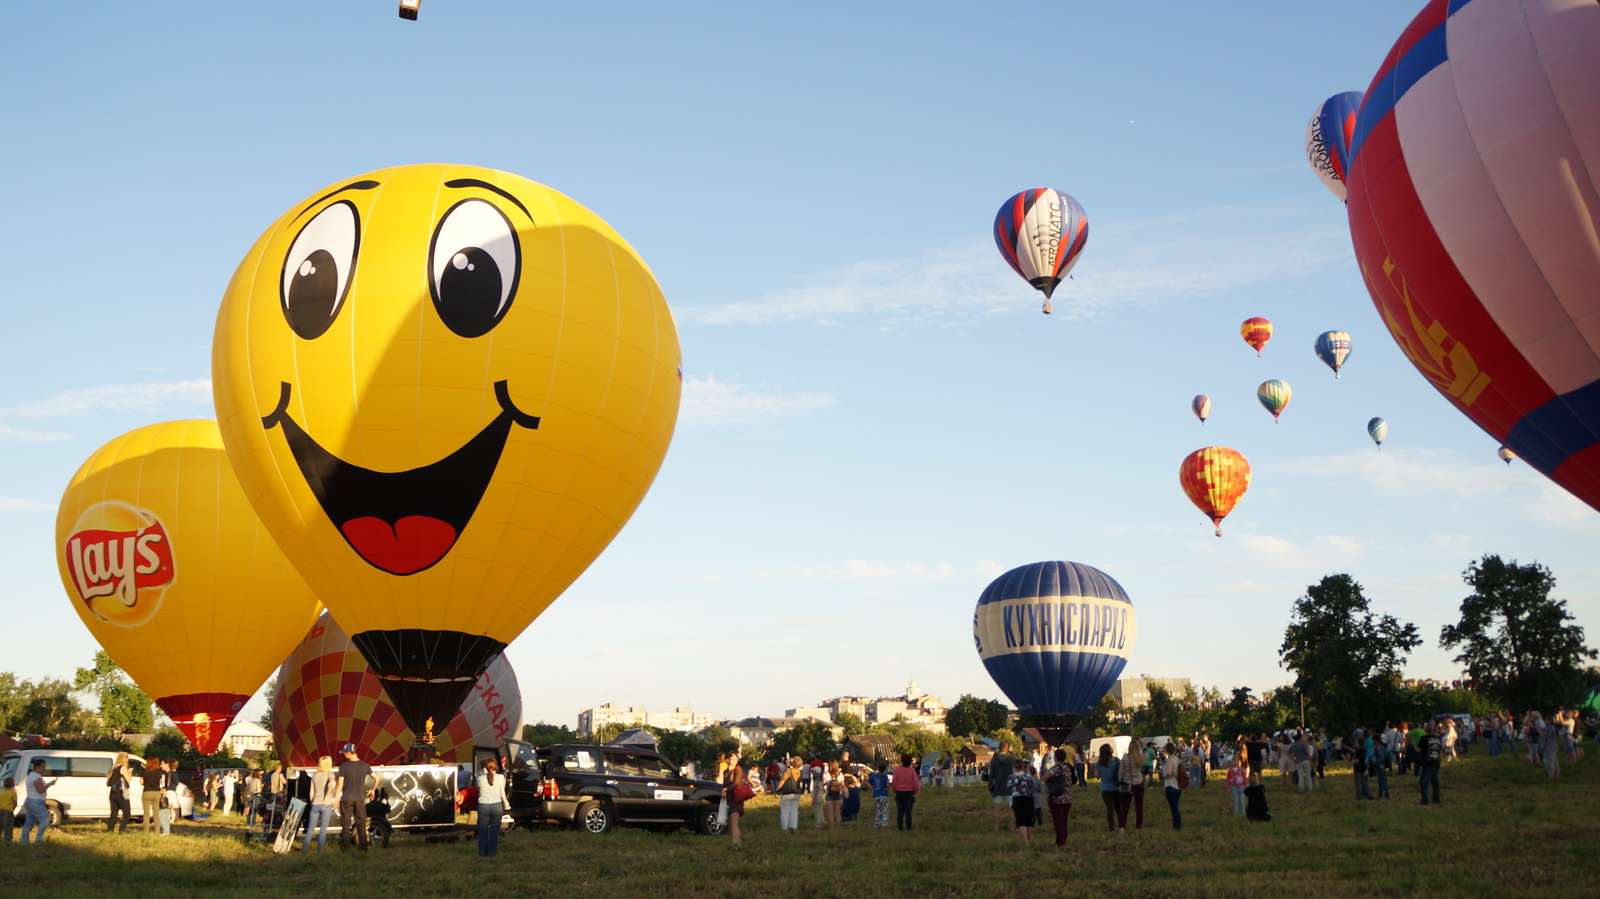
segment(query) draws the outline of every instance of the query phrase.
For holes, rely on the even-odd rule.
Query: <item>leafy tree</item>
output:
[[[164,725],[157,729],[145,748],[144,755],[147,759],[153,757],[164,759],[175,759],[184,767],[191,767],[202,758],[178,728],[171,725]]]
[[[1408,653],[1422,642],[1415,626],[1388,615],[1374,616],[1359,584],[1346,574],[1334,574],[1307,588],[1307,594],[1296,601],[1280,652],[1281,665],[1295,673],[1294,691],[1305,698],[1309,715],[1314,711],[1316,725],[1343,730],[1375,717],[1386,717],[1396,700],[1399,672]],[[1280,700],[1288,699],[1298,706],[1298,697],[1273,697]]]
[[[1573,624],[1564,601],[1549,598],[1556,581],[1549,570],[1535,562],[1527,565],[1502,561],[1498,555],[1486,555],[1463,572],[1463,580],[1475,591],[1461,602],[1461,622],[1441,629],[1440,643],[1444,649],[1463,648],[1455,660],[1465,666],[1475,687],[1497,697],[1514,710],[1549,709],[1578,701],[1585,683],[1583,661],[1596,658],[1596,651],[1586,648],[1583,629]]]
[[[951,735],[963,737],[988,736],[1007,724],[1008,711],[1004,704],[994,700],[982,700],[970,694],[963,694],[947,712],[945,718],[946,729]]]
[[[36,683],[28,680],[19,680],[10,672],[0,673],[0,732],[38,734],[51,737],[67,734],[80,734],[95,730],[93,718],[84,711],[73,696],[74,686],[62,680],[44,678]]]
[[[121,669],[107,652],[100,650],[95,653],[92,667],[76,669],[74,688],[78,691],[93,694],[98,698],[101,723],[116,732],[146,733],[150,731],[154,723],[153,704],[151,698],[129,680]]]
[[[660,752],[679,767],[690,761],[697,761],[705,754],[705,742],[697,735],[673,730],[665,730],[658,735]]]
[[[1113,720],[1113,715],[1119,714],[1122,710],[1122,705],[1119,698],[1108,692],[1091,710],[1085,718],[1083,724],[1094,732],[1096,736],[1113,736],[1119,733],[1121,729],[1121,725]]]
[[[1132,723],[1136,733],[1143,736],[1174,735],[1178,733],[1180,707],[1169,691],[1158,685],[1151,685],[1149,689],[1149,700],[1145,706],[1135,711],[1132,717]]]
[[[277,678],[275,674],[267,683],[265,689],[265,710],[258,720],[259,725],[271,732],[273,726],[273,710],[277,689]]]
[[[830,725],[817,721],[806,721],[775,733],[768,745],[768,755],[780,758],[796,755],[806,759],[817,756],[827,759],[835,758],[839,749]]]
[[[542,722],[524,725],[521,732],[521,739],[535,747],[552,745],[560,743],[574,742],[578,739],[570,729],[563,725],[554,725]]]
[[[1005,744],[1010,746],[1013,751],[1021,750],[1022,742],[1018,736],[1013,730],[1008,727],[1003,727],[995,730],[990,736],[1000,744]]]
[[[835,717],[835,724],[842,729],[846,737],[854,736],[866,733],[867,725],[862,717],[852,712],[840,712]]]
[[[617,722],[611,722],[600,727],[589,737],[594,743],[607,743],[615,739],[630,727]]]
[[[261,770],[271,770],[280,760],[273,739],[268,739],[256,760],[256,767]]]
[[[1200,695],[1201,700],[1208,703],[1216,701],[1221,698],[1221,690],[1214,685],[1203,689]]]
[[[699,734],[703,747],[699,761],[702,768],[708,768],[714,775],[718,759],[722,754],[737,751],[743,751],[741,742],[734,737],[728,728],[720,724],[713,724],[703,729]]]

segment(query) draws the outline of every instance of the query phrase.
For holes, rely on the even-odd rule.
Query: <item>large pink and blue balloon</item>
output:
[[[997,247],[1008,265],[1030,284],[1045,295],[1044,312],[1050,312],[1049,301],[1054,291],[1075,266],[1087,240],[1088,226],[1086,214],[1076,198],[1051,188],[1035,188],[1015,194],[1000,207],[994,222],[994,235]]]
[[[1039,728],[1049,742],[1058,744],[1110,689],[1124,668],[1137,635],[1137,616],[1128,595],[1114,579],[1094,567],[1073,562],[1047,561],[1018,567],[998,577],[980,594],[973,621],[975,646],[988,672],[1022,716],[1023,726]]]
[[[1324,102],[1312,116],[1307,128],[1305,142],[1308,161],[1318,178],[1341,201],[1347,200],[1346,181],[1349,169],[1350,142],[1355,129],[1356,113],[1363,97],[1361,92],[1349,91],[1335,95]]]
[[[1389,331],[1416,367],[1458,409],[1539,471],[1596,509],[1600,509],[1600,188],[1600,5],[1592,0],[1431,0],[1401,35],[1366,92],[1351,143],[1348,213],[1354,250],[1370,294]]]

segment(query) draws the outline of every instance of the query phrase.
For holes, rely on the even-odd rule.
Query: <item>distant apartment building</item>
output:
[[[786,718],[813,720],[831,724],[835,722],[834,709],[824,706],[814,706],[812,707],[800,707],[786,710],[784,714]]]
[[[1143,707],[1149,703],[1151,688],[1158,686],[1167,691],[1174,700],[1180,701],[1191,687],[1190,678],[1156,678],[1134,677],[1119,679],[1108,693],[1118,699],[1124,709],[1129,709]]]
[[[587,736],[610,724],[619,724],[626,727],[646,725],[667,730],[688,731],[708,726],[715,721],[710,714],[695,713],[691,707],[677,707],[670,711],[653,712],[644,707],[619,707],[607,702],[601,706],[583,709],[578,716],[577,735]]]

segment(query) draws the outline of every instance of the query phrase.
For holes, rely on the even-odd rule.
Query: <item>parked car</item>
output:
[[[35,759],[42,758],[46,761],[45,778],[57,780],[48,790],[46,804],[54,827],[74,818],[81,819],[107,818],[110,814],[109,790],[106,783],[117,754],[113,752],[24,748],[0,753],[0,780],[9,777],[13,779],[19,796],[23,793],[25,777],[31,769]],[[130,755],[130,762],[137,771],[142,771],[143,758]],[[136,793],[132,798],[134,807],[139,804]]]
[[[502,752],[510,772],[510,815],[519,823],[551,823],[578,828],[595,835],[607,833],[617,824],[652,826],[685,826],[707,835],[721,834],[724,826],[717,821],[722,787],[714,782],[686,777],[660,753],[644,747],[583,744],[561,744],[536,748],[519,741],[508,741]]]

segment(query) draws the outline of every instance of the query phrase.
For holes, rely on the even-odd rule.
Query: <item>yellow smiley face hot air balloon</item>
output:
[[[56,523],[57,561],[63,585],[80,617],[102,646],[202,752],[213,753],[238,710],[293,649],[320,611],[318,601],[262,526],[233,473],[214,421],[178,421],[142,427],[110,442],[83,463],[63,495]]]
[[[449,722],[489,662],[583,572],[631,516],[659,469],[673,432],[681,389],[679,344],[669,309],[648,267],[621,237],[592,212],[552,189],[505,172],[465,166],[417,165],[381,170],[330,185],[290,208],[264,233],[237,269],[221,304],[213,351],[215,397],[228,454],[266,526],[359,648],[409,727],[422,734],[427,718]]]

